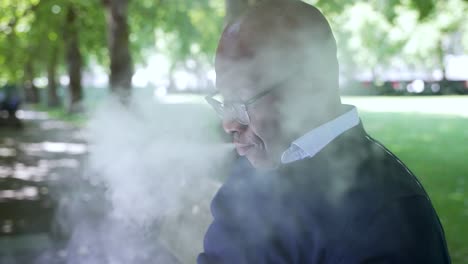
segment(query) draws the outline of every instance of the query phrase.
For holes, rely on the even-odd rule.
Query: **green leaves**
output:
[[[468,22],[466,17],[468,0],[371,0],[367,1],[331,0],[304,0],[319,7],[330,21],[338,39],[341,49],[340,57],[362,66],[370,67],[392,61],[394,57],[404,55],[412,58],[415,62],[420,61],[429,64],[424,58],[431,57],[435,49],[440,47],[440,40],[446,38],[454,32],[460,32],[466,50],[468,45]],[[85,63],[93,61],[105,66],[109,66],[109,54],[107,48],[107,29],[104,8],[101,1],[63,0],[0,0],[0,67],[7,70],[0,71],[0,79],[20,80],[27,60],[35,60],[36,75],[43,76],[51,49],[58,46],[61,69],[64,69],[63,54],[65,11],[71,6],[76,9],[80,46]],[[165,53],[174,61],[182,61],[190,57],[199,57],[208,58],[213,56],[224,23],[226,0],[132,0],[129,5],[130,49],[137,64],[146,61],[148,51]]]
[[[411,6],[415,9],[419,11],[419,19],[422,20],[426,19],[434,10],[436,5],[434,0],[411,0]]]
[[[468,4],[463,0],[431,0],[427,1],[411,0],[372,0],[370,1],[355,1],[352,5],[342,9],[340,14],[333,15],[325,14],[329,19],[337,36],[340,49],[339,56],[344,70],[348,69],[352,71],[357,68],[361,71],[365,69],[388,68],[397,69],[401,66],[427,70],[443,67],[443,58],[450,50],[450,46],[458,45],[452,41],[453,34],[468,35],[468,18],[466,14],[468,10]],[[468,48],[468,38],[461,39],[466,51]]]
[[[193,55],[191,48],[193,44],[198,45],[201,53],[213,53],[223,24],[224,14],[224,9],[223,0],[199,0],[195,1],[187,0],[163,1],[144,0],[140,1],[132,1],[130,5],[129,19],[131,31],[133,35],[132,47],[135,52],[147,48],[157,48],[154,43],[158,42],[158,38],[172,36],[163,41],[170,43],[170,49],[160,50],[171,56],[172,59],[177,60]],[[155,34],[158,30],[163,33]]]

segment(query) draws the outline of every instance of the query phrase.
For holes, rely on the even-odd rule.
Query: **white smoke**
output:
[[[89,123],[86,133],[90,145],[89,164],[85,177],[95,185],[104,186],[104,196],[110,205],[110,209],[98,209],[99,220],[90,220],[90,215],[79,215],[70,208],[68,219],[73,219],[73,228],[69,245],[69,263],[99,263],[104,260],[114,263],[170,263],[166,255],[172,255],[181,263],[194,262],[197,254],[202,251],[203,234],[211,220],[209,212],[209,203],[221,183],[222,174],[226,172],[227,160],[233,149],[232,144],[223,143],[219,122],[209,108],[198,104],[163,104],[155,102],[151,97],[138,97],[126,106],[111,98],[98,108]],[[93,247],[99,243],[99,250]]]

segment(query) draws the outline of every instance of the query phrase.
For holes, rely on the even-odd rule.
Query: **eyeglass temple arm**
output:
[[[210,93],[204,97],[206,101],[207,100],[215,100],[213,97],[218,94],[220,93],[217,91],[214,92]]]
[[[276,86],[270,89],[265,90],[262,92],[254,96],[254,97],[250,99],[245,102],[245,105],[248,105],[253,103],[257,100],[271,92],[276,89],[280,87],[280,85],[276,85]]]

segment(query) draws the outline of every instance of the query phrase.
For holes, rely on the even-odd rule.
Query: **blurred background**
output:
[[[202,97],[215,90],[214,54],[219,36],[225,23],[257,1],[249,0],[0,0],[0,263],[71,263],[67,259],[70,254],[60,246],[67,238],[54,221],[58,210],[66,206],[56,195],[87,187],[88,181],[81,178],[88,151],[86,135],[82,131],[95,110],[111,93],[124,101],[141,96],[159,103],[206,108]],[[339,48],[340,80],[343,102],[357,105],[366,130],[399,156],[418,177],[429,193],[444,226],[453,263],[468,263],[468,182],[468,0],[307,0],[322,10],[331,23]],[[94,202],[81,192],[80,198],[84,204]],[[206,118],[215,120],[215,115],[207,111]],[[79,247],[78,254],[86,254],[88,249]],[[182,262],[190,262],[188,257],[178,259]],[[219,129],[214,121],[213,130]]]

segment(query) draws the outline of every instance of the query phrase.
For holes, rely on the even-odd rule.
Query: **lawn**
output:
[[[353,97],[345,98],[343,102],[357,105],[364,125],[369,134],[386,145],[392,151],[410,168],[420,180],[429,194],[444,227],[451,256],[454,264],[468,263],[468,193],[466,189],[468,189],[468,97],[384,97],[378,98]],[[407,110],[402,112],[402,108]]]

